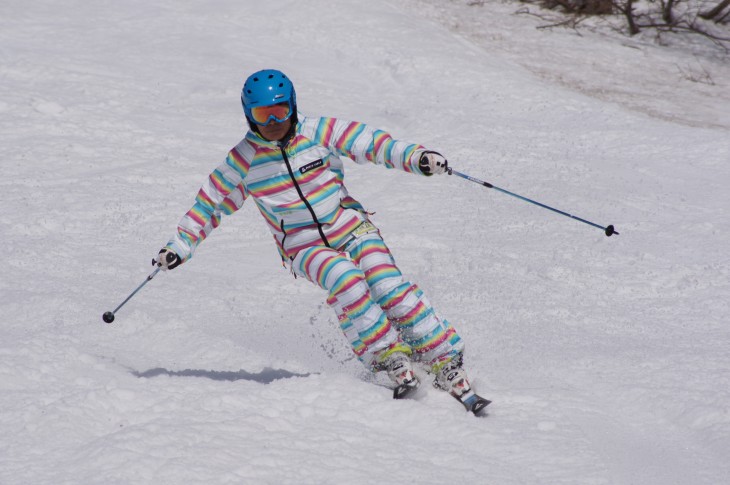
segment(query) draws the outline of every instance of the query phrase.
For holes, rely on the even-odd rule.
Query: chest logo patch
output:
[[[322,159],[318,159],[303,166],[299,169],[300,173],[303,174],[307,173],[307,172],[324,165],[324,163]]]

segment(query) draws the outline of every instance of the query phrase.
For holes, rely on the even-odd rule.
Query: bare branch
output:
[[[515,13],[535,16],[550,23],[536,28],[540,29],[548,29],[556,27],[566,27],[574,29],[579,36],[579,23],[593,15],[601,16],[607,13],[619,13],[625,18],[627,35],[633,36],[647,30],[654,30],[657,41],[661,43],[667,34],[683,34],[688,33],[703,36],[726,52],[730,52],[730,31],[719,26],[730,18],[730,0],[715,0],[719,3],[711,9],[700,13],[700,3],[690,3],[685,0],[650,0],[641,4],[641,10],[637,11],[636,7],[639,0],[520,0],[524,3],[537,4],[542,8],[533,13],[526,6]],[[609,21],[609,27],[617,29],[616,24]]]
[[[726,8],[730,6],[730,0],[723,0],[717,5],[712,9],[708,11],[699,13],[699,16],[704,19],[709,20],[714,19],[720,15]],[[730,12],[729,12],[719,18],[724,19]]]

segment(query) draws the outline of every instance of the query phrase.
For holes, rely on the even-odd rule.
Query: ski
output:
[[[480,417],[486,416],[486,408],[491,402],[491,401],[478,395],[473,390],[469,390],[460,396],[452,395],[456,399],[465,407],[467,411],[473,413],[475,416]]]

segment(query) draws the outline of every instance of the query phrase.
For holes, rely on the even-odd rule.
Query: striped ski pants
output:
[[[323,246],[314,246],[300,251],[292,261],[292,268],[295,273],[306,278],[330,293],[327,301],[337,314],[340,326],[356,355],[365,366],[375,370],[380,362],[394,351],[401,351],[410,354],[412,359],[434,368],[462,353],[464,348],[464,343],[451,325],[445,320],[440,319],[423,293],[416,285],[404,279],[391,254],[378,232],[372,232],[357,237],[338,250]]]

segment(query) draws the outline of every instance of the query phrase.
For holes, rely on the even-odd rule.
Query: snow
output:
[[[730,482],[730,328],[729,191],[730,63],[711,46],[675,49],[602,31],[537,30],[540,20],[513,14],[519,6],[500,2],[373,1],[248,2],[93,2],[42,0],[4,7],[0,22],[0,157],[2,190],[0,284],[0,484],[217,483],[286,484],[446,483],[545,484],[717,484]],[[100,316],[120,303],[152,271],[149,263],[189,207],[202,180],[243,134],[244,123],[238,98],[245,75],[264,67],[282,68],[294,80],[303,112],[360,120],[444,152],[456,169],[600,224],[614,224],[621,235],[607,238],[599,230],[455,177],[420,178],[375,167],[347,166],[350,191],[371,210],[402,270],[418,283],[467,341],[466,367],[476,388],[494,401],[487,419],[467,415],[456,401],[432,389],[414,401],[393,401],[384,376],[372,377],[353,359],[320,290],[282,270],[270,235],[251,203],[228,219],[184,267],[155,277],[106,326]],[[698,64],[710,73],[715,84],[691,82],[676,67]]]

